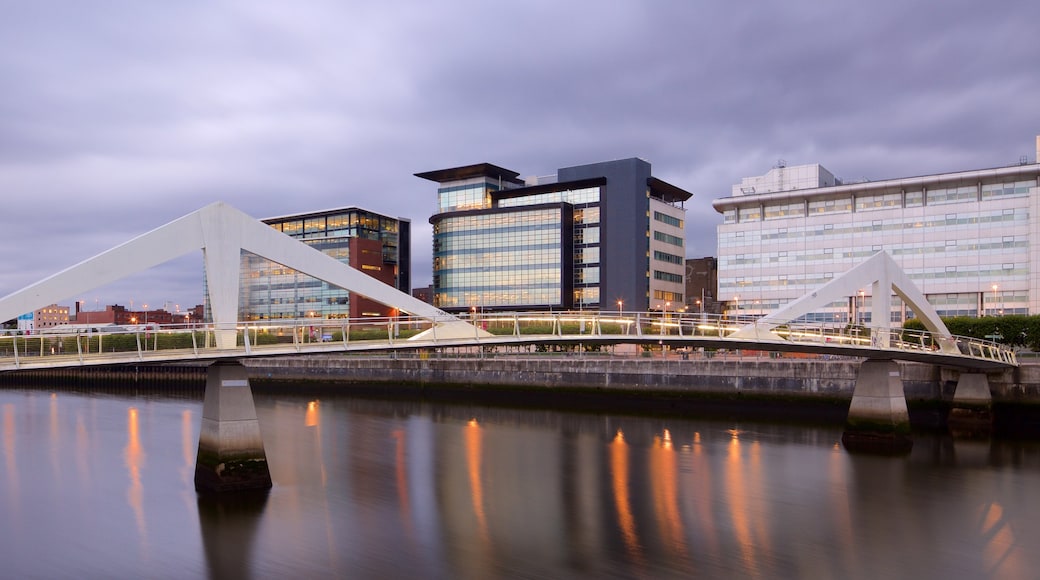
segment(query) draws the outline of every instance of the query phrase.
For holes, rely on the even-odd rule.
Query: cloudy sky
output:
[[[650,160],[655,175],[689,191],[687,257],[715,255],[713,199],[727,196],[741,177],[764,174],[782,158],[790,165],[819,162],[844,179],[881,179],[1033,161],[1040,127],[1039,3],[1034,0],[983,2],[830,1],[734,2],[728,0],[404,2],[180,0],[176,1],[2,1],[0,49],[0,297],[214,201],[226,201],[256,218],[352,205],[412,220],[414,286],[430,283],[430,216],[435,210],[435,185],[413,173],[487,161],[527,175],[551,175],[559,167],[630,157]],[[107,304],[191,305],[202,302],[200,253],[125,281],[73,297],[90,308]]]

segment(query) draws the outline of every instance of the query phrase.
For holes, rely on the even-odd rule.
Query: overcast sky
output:
[[[181,0],[175,1],[2,1],[0,53],[0,297],[214,201],[224,201],[257,218],[353,205],[412,220],[414,287],[431,283],[431,214],[435,211],[436,185],[413,176],[418,172],[488,161],[526,175],[549,175],[561,167],[635,156],[651,161],[654,175],[695,194],[687,205],[687,258],[716,255],[714,227],[722,221],[710,206],[743,177],[764,174],[782,158],[789,165],[820,162],[838,177],[879,179],[1015,164],[1023,155],[1034,161],[1040,98],[1040,1],[840,1],[734,2],[730,0],[377,2]],[[85,301],[88,309],[110,303],[185,307],[202,302],[201,252],[137,277],[67,299]]]

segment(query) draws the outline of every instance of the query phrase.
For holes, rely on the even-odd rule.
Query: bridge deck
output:
[[[704,314],[661,313],[527,312],[474,315],[467,326],[451,320],[435,325],[427,320],[410,318],[321,321],[310,319],[259,323],[246,321],[233,328],[216,328],[210,325],[123,328],[115,332],[82,331],[65,333],[59,329],[36,335],[0,334],[0,372],[5,371],[150,362],[154,363],[317,353],[456,348],[502,348],[537,345],[599,345],[634,344],[674,348],[739,349],[904,360],[984,370],[1017,366],[1014,352],[996,343],[960,337],[942,337],[923,332],[841,325],[789,325],[758,329],[751,320],[741,321]],[[230,348],[217,348],[219,333],[225,333],[223,344],[237,344]],[[234,341],[225,340],[233,332]]]

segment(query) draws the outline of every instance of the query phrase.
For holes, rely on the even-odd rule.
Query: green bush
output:
[[[991,340],[1010,347],[1024,347],[1034,350],[1040,350],[1040,316],[1014,315],[996,317],[992,316],[978,317],[959,316],[955,317],[942,317],[942,320],[952,334],[983,340]],[[909,330],[925,330],[925,326],[920,319],[914,318],[905,322],[903,328]]]

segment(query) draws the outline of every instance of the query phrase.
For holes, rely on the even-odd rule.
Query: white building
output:
[[[887,251],[918,286],[941,315],[1040,314],[1040,164],[1033,160],[1006,167],[845,184],[820,165],[786,167],[781,163],[764,176],[744,178],[728,198],[714,200],[713,207],[725,217],[718,229],[718,270],[719,300],[726,303],[726,311],[752,315],[768,313],[824,284],[880,250]],[[870,287],[809,317],[816,320],[869,322]],[[902,322],[909,314],[896,298],[891,322]],[[1036,149],[1040,158],[1040,136]]]

